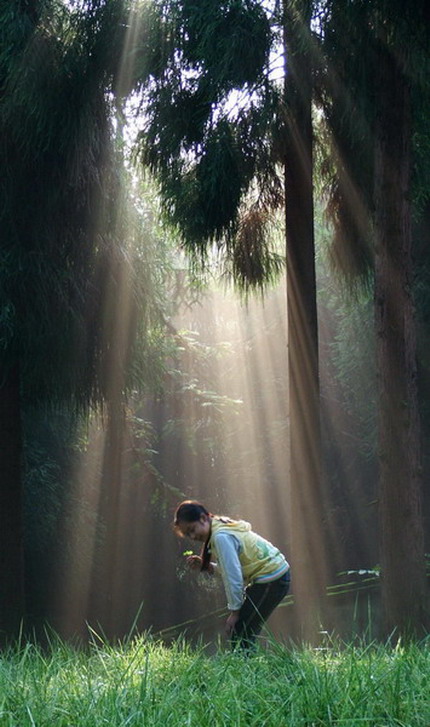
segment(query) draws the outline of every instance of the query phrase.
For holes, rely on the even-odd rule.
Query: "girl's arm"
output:
[[[228,609],[231,611],[237,611],[241,608],[244,598],[244,586],[241,566],[239,558],[240,548],[239,542],[233,534],[220,532],[215,534],[214,539],[214,543],[218,557],[217,565],[220,569],[226,594]]]

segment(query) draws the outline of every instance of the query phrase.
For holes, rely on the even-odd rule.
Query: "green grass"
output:
[[[30,643],[8,650],[0,657],[0,727],[95,727],[108,725],[114,727],[312,727],[326,724],[341,727],[430,727],[430,651],[427,644],[390,648],[375,644],[358,646],[328,644],[326,648],[291,647],[275,644],[248,657],[223,651],[209,657],[204,649],[191,648],[181,641],[169,647],[144,636],[114,648],[100,642],[80,651],[58,641],[47,650]]]

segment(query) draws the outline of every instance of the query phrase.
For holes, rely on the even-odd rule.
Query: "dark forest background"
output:
[[[429,551],[430,311],[429,17],[426,3],[374,2],[272,2],[265,6],[255,0],[139,2],[123,0],[21,0],[0,5],[1,236],[0,241],[0,558],[4,586],[0,602],[0,630],[5,638],[16,635],[22,622],[42,636],[47,624],[66,637],[87,638],[89,625],[110,638],[123,638],[134,627],[176,637],[181,623],[190,636],[215,634],[223,596],[210,582],[185,575],[183,551],[189,546],[175,538],[170,525],[175,505],[186,496],[203,500],[211,510],[247,519],[292,558],[297,606],[281,608],[275,624],[282,634],[308,635],[314,610],[328,629],[366,631],[371,610],[376,633],[421,633],[428,625],[427,555]]]

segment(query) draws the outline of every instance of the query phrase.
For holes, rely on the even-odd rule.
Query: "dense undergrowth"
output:
[[[0,657],[0,727],[7,727],[144,727],[316,727],[322,725],[341,727],[428,727],[430,723],[430,642],[393,648],[376,644],[351,645],[327,643],[326,647],[317,649],[274,644],[248,657],[220,650],[210,657],[203,648],[192,648],[181,640],[168,647],[145,636],[115,647],[100,642],[81,650],[57,641],[45,650],[29,642],[8,650]]]

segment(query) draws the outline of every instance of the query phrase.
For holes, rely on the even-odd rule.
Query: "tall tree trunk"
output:
[[[122,488],[124,444],[126,427],[125,404],[126,373],[129,367],[131,343],[134,339],[136,311],[128,282],[127,267],[122,260],[111,271],[105,299],[106,340],[112,342],[105,364],[107,415],[99,498],[98,527],[99,533],[98,552],[94,562],[92,583],[93,587],[92,609],[90,613],[92,622],[101,624],[106,635],[111,638],[118,636],[117,629],[120,624],[120,616],[124,608],[124,598],[120,591],[121,495]],[[119,126],[119,139],[122,139],[122,127]],[[118,228],[117,235],[121,234],[122,230]]]
[[[21,469],[22,437],[20,402],[20,379],[18,362],[11,368],[0,366],[0,572],[1,576],[0,599],[0,644],[10,639],[17,635],[24,613],[24,572]]]
[[[312,168],[313,164],[312,152],[313,140],[311,113],[312,83],[310,33],[311,3],[305,0],[284,4],[284,23],[286,58],[285,81],[285,178],[288,326],[290,402],[291,547],[293,587],[298,623],[302,637],[313,638],[322,616],[327,575],[326,569],[321,466],[321,447],[318,354],[318,336],[315,265]]]
[[[107,420],[100,485],[98,520],[99,539],[93,574],[92,584],[94,589],[90,617],[92,623],[101,625],[105,635],[110,638],[117,636],[116,630],[118,613],[121,609],[121,596],[118,592],[120,521],[120,497],[122,481],[122,469],[125,423],[124,406],[120,392],[116,392],[115,398],[108,401],[107,408]]]
[[[379,112],[376,129],[375,192],[376,257],[375,278],[375,312],[379,409],[379,488],[381,540],[382,596],[385,626],[388,633],[417,634],[428,621],[423,522],[421,510],[422,489],[420,426],[417,395],[416,341],[414,308],[411,287],[412,274],[410,193],[411,127],[410,88],[400,61],[381,43],[378,71],[377,95]]]

